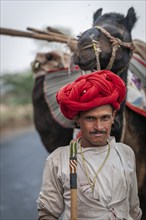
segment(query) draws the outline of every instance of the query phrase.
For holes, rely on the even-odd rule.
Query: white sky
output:
[[[54,26],[59,26],[67,28],[70,28],[74,35],[75,36],[84,31],[88,29],[92,26],[92,17],[94,12],[99,8],[103,8],[103,14],[109,12],[117,12],[126,15],[129,8],[134,7],[136,12],[139,19],[135,27],[132,32],[133,39],[140,39],[146,42],[146,0],[141,0],[133,1],[127,0],[103,1],[105,0],[100,1],[96,0],[92,1],[74,1],[68,0],[64,1],[48,0],[36,0],[38,1],[32,0],[0,0],[1,12],[0,26],[2,27],[21,30],[25,31],[27,27],[31,27],[43,30],[42,29],[47,26],[56,27]],[[8,71],[9,72],[19,71],[24,70],[30,67],[30,62],[34,59],[36,52],[40,52],[37,47],[35,43],[36,40],[26,38],[14,37],[0,35],[1,39],[1,52],[0,56],[1,66],[1,73]]]

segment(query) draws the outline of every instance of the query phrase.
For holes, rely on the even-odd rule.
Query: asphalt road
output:
[[[0,189],[1,193],[0,198],[1,196],[0,211],[0,220],[37,220],[37,207],[36,200],[41,187],[42,175],[45,162],[48,155],[47,151],[45,149],[41,143],[40,139],[37,133],[34,129],[29,129],[29,130],[6,137],[1,139],[0,159],[1,173],[1,182]]]

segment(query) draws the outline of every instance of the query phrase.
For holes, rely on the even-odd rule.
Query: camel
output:
[[[86,71],[92,71],[102,69],[109,69],[113,72],[121,77],[127,85],[129,67],[133,68],[132,67],[132,62],[139,60],[143,68],[143,72],[140,76],[140,82],[142,85],[144,93],[146,90],[146,74],[145,70],[146,64],[145,54],[146,50],[146,45],[140,41],[135,41],[135,52],[134,49],[134,45],[132,41],[131,31],[135,24],[137,20],[136,14],[134,9],[132,6],[128,11],[126,16],[116,13],[110,13],[102,15],[102,8],[98,9],[94,14],[93,19],[93,25],[90,29],[85,31],[79,38],[77,48],[73,56],[74,63],[82,69]],[[145,209],[146,201],[146,158],[146,150],[145,146],[146,142],[146,109],[142,109],[137,113],[132,107],[126,99],[118,112],[115,120],[116,126],[112,132],[115,136],[117,141],[121,141],[130,146],[134,151],[136,156],[137,168],[137,173],[139,192],[140,199],[141,205],[143,212],[143,218],[146,218],[146,213]]]

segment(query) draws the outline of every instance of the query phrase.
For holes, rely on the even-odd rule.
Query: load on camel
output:
[[[74,39],[53,31],[51,34],[46,33],[36,30],[30,30],[36,33],[38,39],[43,36],[44,39],[53,41],[66,42],[74,53],[71,60],[70,69],[75,69],[70,74],[68,73],[69,59],[70,55],[66,56],[64,53],[54,52],[38,55],[33,63],[32,67],[35,77],[35,82],[33,92],[34,120],[36,127],[47,150],[51,152],[61,145],[67,145],[72,138],[73,132],[75,125],[61,115],[55,97],[57,90],[62,86],[75,79],[84,72],[89,75],[91,71],[102,69],[109,69],[120,76],[124,80],[127,85],[127,98],[118,112],[112,132],[118,141],[122,141],[132,147],[136,155],[138,184],[140,200],[143,213],[143,219],[146,219],[146,213],[145,209],[146,201],[146,160],[146,150],[145,146],[146,140],[146,107],[145,94],[146,80],[145,71],[146,63],[145,52],[146,48],[145,43],[138,40],[132,41],[131,31],[136,23],[137,17],[134,9],[130,8],[127,12],[126,16],[118,13],[110,13],[102,15],[102,9],[98,9],[93,16],[93,25],[91,29],[87,30],[79,37],[78,42]],[[6,33],[8,31],[4,30],[2,31]],[[55,32],[55,38],[52,37]]]

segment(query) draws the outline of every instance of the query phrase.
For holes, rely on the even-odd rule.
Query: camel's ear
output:
[[[137,20],[137,17],[135,11],[133,7],[129,8],[129,9],[125,18],[127,27],[130,32],[131,32],[131,31],[135,24]]]
[[[95,22],[101,15],[102,13],[102,8],[98,9],[93,15],[93,26]]]

